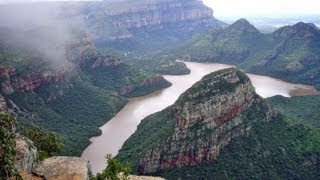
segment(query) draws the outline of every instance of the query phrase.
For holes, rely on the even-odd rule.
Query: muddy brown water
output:
[[[159,111],[173,104],[184,91],[191,87],[194,83],[198,81],[205,75],[218,70],[230,67],[230,65],[210,63],[202,63],[186,62],[187,67],[192,71],[189,75],[177,76],[163,76],[172,83],[172,87],[157,91],[148,95],[129,99],[128,103],[120,112],[104,125],[99,128],[103,131],[101,136],[91,138],[91,144],[82,152],[82,157],[88,159],[92,168],[93,174],[99,172],[105,168],[106,164],[105,155],[108,154],[116,155],[123,144],[134,132],[142,119],[149,115]],[[269,77],[250,74],[248,74],[258,94],[264,98],[276,95],[280,95],[288,97],[290,96],[314,94],[318,93],[314,87],[305,85],[289,83],[281,80]]]

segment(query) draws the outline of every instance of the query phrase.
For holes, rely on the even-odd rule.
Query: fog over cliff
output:
[[[60,1],[103,1],[101,0],[0,0],[0,4],[4,4],[15,3],[29,3],[38,2],[53,1],[57,1],[55,2]]]
[[[35,4],[22,4],[0,5],[0,46],[2,43],[2,49],[14,52],[15,53],[21,51],[26,52],[32,51],[39,55],[44,59],[55,63],[65,61],[65,46],[68,41],[70,41],[73,35],[72,30],[73,29],[71,25],[61,14],[63,10],[62,4],[58,3],[39,3]],[[80,25],[77,29],[81,29]]]

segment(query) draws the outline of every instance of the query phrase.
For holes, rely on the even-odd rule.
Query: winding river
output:
[[[196,82],[200,80],[203,76],[211,72],[230,67],[233,67],[229,65],[210,63],[202,63],[186,62],[187,67],[192,71],[189,75],[179,76],[164,76],[166,80],[170,81],[173,85],[170,87],[142,97],[131,98],[126,106],[114,117],[108,122],[100,128],[102,131],[102,136],[94,137],[90,139],[92,143],[86,148],[82,154],[82,157],[89,160],[94,174],[104,169],[106,165],[105,155],[108,154],[116,155],[123,144],[134,132],[142,119],[149,115],[159,111],[173,104],[184,91],[190,87]],[[257,93],[264,98],[276,95],[291,96],[314,94],[318,92],[311,86],[289,83],[281,80],[263,76],[248,74],[253,83]]]

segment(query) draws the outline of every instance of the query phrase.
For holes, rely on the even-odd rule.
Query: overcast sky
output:
[[[320,14],[320,0],[203,0],[206,4],[214,9],[214,15],[217,17],[233,17],[254,16],[258,15],[265,16],[265,15],[272,16],[279,16],[289,14],[293,15],[306,14]]]
[[[262,15],[262,16],[267,15],[280,16],[283,14],[320,14],[320,0],[203,0],[205,4],[213,8],[215,13],[213,14],[217,17],[240,17]],[[40,1],[38,0],[0,0],[0,3],[17,2],[25,2]],[[43,1],[53,1],[51,0],[40,0]],[[55,0],[58,1],[64,1],[62,0]]]

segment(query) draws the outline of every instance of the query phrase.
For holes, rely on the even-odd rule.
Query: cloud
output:
[[[296,0],[269,0],[265,1],[257,0],[240,0],[242,1],[236,0],[203,0],[207,5],[214,9],[215,13],[215,16],[225,17],[228,16],[237,16],[241,17],[246,16],[267,15],[271,15],[275,16],[276,15],[280,16],[283,14],[320,14],[320,0],[310,0],[306,1]]]
[[[54,1],[103,1],[101,0],[0,0],[0,4],[5,4],[20,3],[26,3],[39,2]]]
[[[73,25],[62,15],[64,6],[60,3],[40,3],[38,4],[23,4],[6,5],[0,6],[0,30],[6,30],[7,34],[2,36],[0,40],[10,46],[10,49],[25,50],[34,52],[36,55],[40,55],[45,60],[51,62],[54,64],[65,62],[66,58],[66,45],[73,37]],[[76,24],[78,29],[82,29],[80,21]]]

